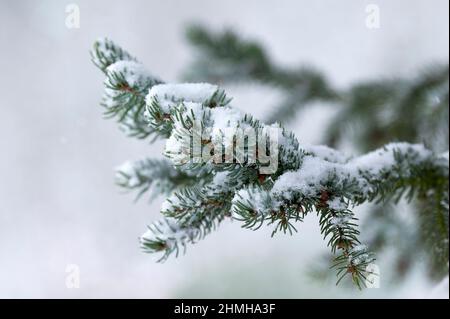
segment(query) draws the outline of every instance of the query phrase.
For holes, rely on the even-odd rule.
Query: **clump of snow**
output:
[[[239,122],[244,118],[242,112],[235,108],[229,107],[221,107],[217,108],[211,109],[211,120],[213,121],[213,125],[215,129],[222,130],[229,127],[237,127]]]
[[[108,75],[119,74],[123,75],[126,81],[130,87],[140,87],[148,82],[153,77],[146,69],[142,64],[134,61],[119,61],[114,63],[107,67],[106,71]]]
[[[338,217],[334,217],[330,220],[330,224],[331,224],[337,227],[341,227],[350,221],[350,216],[336,216]]]
[[[368,261],[372,261],[372,258],[370,258],[370,254],[366,253],[359,255],[358,256],[351,259],[351,263],[356,266],[360,265],[361,264],[367,263]]]
[[[270,213],[273,209],[273,205],[276,205],[277,203],[273,201],[268,192],[264,190],[257,187],[250,187],[248,188],[241,189],[237,192],[236,192],[232,200],[232,214],[233,218],[239,219],[240,217],[238,205],[239,202],[247,206],[252,208],[255,212],[262,215],[266,215]]]
[[[365,263],[369,263],[373,261],[373,259],[370,253],[368,253],[368,249],[366,245],[364,245],[360,244],[350,249],[349,254],[349,262],[355,266],[357,266]]]
[[[432,155],[432,152],[426,149],[423,145],[403,143],[391,143],[382,148],[374,151],[362,156],[356,158],[350,161],[347,166],[355,168],[362,171],[368,171],[374,175],[379,174],[384,169],[390,170],[389,169],[396,164],[395,152],[399,152],[405,154],[409,153],[415,155],[417,163],[426,159]]]
[[[170,107],[177,104],[182,101],[185,102],[193,102],[202,104],[211,99],[218,90],[218,86],[205,83],[185,83],[181,84],[161,84],[153,86],[146,97],[147,104],[151,104],[153,100],[157,100],[165,112],[169,114]]]
[[[225,171],[221,172],[216,172],[211,183],[207,186],[208,190],[207,194],[210,196],[214,196],[222,193],[228,191],[229,187],[227,183],[229,179],[229,172]]]
[[[287,172],[280,176],[272,188],[272,193],[278,195],[282,195],[286,192],[291,191],[295,191],[307,196],[313,196],[318,194],[328,180],[332,179],[336,181],[347,179],[351,177],[350,172],[345,167],[345,166],[329,162],[316,157],[309,156],[305,156],[300,170]]]
[[[327,203],[329,208],[334,210],[337,211],[343,211],[347,209],[348,207],[347,203],[346,203],[340,198],[335,198],[333,199],[328,201]]]
[[[161,211],[162,213],[167,212],[169,212],[173,210],[173,208],[180,205],[180,201],[179,197],[175,194],[173,194],[167,198],[162,204],[161,207]]]
[[[209,122],[211,126],[206,129],[205,132],[206,135],[210,135],[211,140],[215,146],[220,150],[219,145],[223,146],[225,150],[233,146],[233,137],[237,136],[241,133],[240,129],[246,127],[242,122],[243,114],[239,110],[226,106],[225,107],[221,107],[209,109]]]
[[[228,178],[228,172],[226,171],[222,171],[224,172],[216,172],[212,182],[213,185],[219,185],[217,186],[224,185]]]
[[[300,169],[293,171],[289,171],[281,175],[275,183],[272,189],[272,193],[277,197],[288,198],[291,192],[297,192],[305,196],[317,196],[326,184],[329,183],[338,188],[342,187],[344,182],[349,181],[356,183],[363,194],[371,191],[372,189],[363,175],[378,178],[381,172],[391,170],[393,166],[397,164],[395,153],[398,152],[408,157],[408,162],[418,164],[431,158],[432,152],[428,150],[422,145],[415,145],[404,143],[392,143],[383,148],[353,159],[343,164],[331,162],[318,157],[310,156],[305,156]],[[323,156],[325,149],[321,149]]]
[[[206,83],[185,83],[181,84],[164,84],[153,86],[148,95],[164,98],[174,98],[180,100],[201,103],[211,98],[218,89],[217,85],[213,85]]]
[[[330,162],[344,164],[350,159],[342,153],[327,146],[323,145],[301,145],[301,147],[300,148],[313,155]]]
[[[364,251],[368,250],[367,249],[367,246],[362,244],[361,244],[359,245],[358,245],[354,247],[350,250],[350,253],[358,253]]]
[[[216,171],[215,173],[214,171],[214,176],[211,182],[208,183],[203,190],[205,195],[209,197],[215,197],[219,196],[219,197],[228,192],[232,189],[234,189],[234,184],[233,187],[230,183],[230,172],[228,171]]]
[[[149,226],[146,232],[140,237],[141,243],[145,243],[145,241],[164,241],[169,248],[178,243],[183,242],[187,240],[192,240],[197,234],[198,230],[188,227],[182,227],[177,223],[175,219],[171,218],[166,218],[156,222]]]

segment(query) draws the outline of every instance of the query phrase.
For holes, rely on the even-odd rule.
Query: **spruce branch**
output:
[[[171,193],[160,209],[164,218],[148,226],[148,230],[140,239],[144,250],[151,253],[162,253],[161,261],[186,249],[187,245],[202,239],[213,230],[227,217],[240,221],[243,227],[256,230],[266,225],[273,227],[272,236],[280,232],[294,234],[298,225],[308,213],[317,212],[321,232],[335,257],[333,267],[337,269],[338,282],[348,275],[357,287],[364,287],[368,273],[367,266],[374,261],[373,254],[360,241],[360,231],[352,208],[367,202],[421,198],[436,207],[429,213],[438,221],[431,226],[440,232],[440,240],[448,242],[448,156],[438,155],[419,144],[393,143],[359,157],[351,158],[329,147],[301,145],[293,133],[276,124],[268,125],[232,107],[224,91],[217,86],[205,83],[163,84],[152,77],[135,61],[117,61],[106,66],[111,60],[104,59],[96,65],[105,65],[107,77],[105,84],[115,94],[126,94],[126,100],[119,106],[107,104],[122,123],[126,117],[131,127],[167,138],[164,154],[170,162],[145,160],[119,170],[121,178],[119,182],[125,188],[138,190],[141,195],[155,184],[162,191]],[[249,46],[236,53],[242,58],[252,52],[264,63],[264,58],[255,47]],[[230,130],[248,132],[243,135],[229,136]],[[441,253],[448,258],[448,243]],[[238,47],[236,40],[230,37],[229,42]],[[267,160],[269,156],[276,158],[276,164]],[[222,150],[232,150],[230,158],[227,153]],[[256,146],[256,141],[264,141]],[[274,144],[265,142],[275,140]]]

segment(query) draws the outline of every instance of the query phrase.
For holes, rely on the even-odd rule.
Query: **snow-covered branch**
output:
[[[162,193],[171,193],[162,206],[163,219],[152,224],[141,238],[141,244],[145,251],[163,253],[161,260],[202,238],[215,228],[227,217],[241,221],[243,227],[255,230],[266,225],[273,225],[273,236],[280,231],[294,233],[298,224],[308,213],[317,213],[322,234],[336,257],[334,263],[340,280],[348,274],[357,286],[362,287],[368,274],[368,266],[374,259],[373,254],[360,241],[357,221],[352,211],[354,207],[366,202],[381,201],[405,197],[411,201],[415,196],[428,197],[440,203],[434,212],[444,224],[447,233],[442,237],[448,239],[448,156],[437,155],[423,146],[404,143],[392,143],[365,155],[352,158],[325,146],[302,146],[294,135],[277,124],[267,125],[229,105],[231,100],[218,86],[205,83],[165,84],[151,76],[134,58],[111,42],[103,40],[94,44],[93,61],[106,75],[106,91],[103,102],[109,114],[117,118],[130,134],[142,138],[151,136],[167,138],[164,154],[170,162],[147,160],[126,165],[119,169],[118,182],[123,188],[139,190],[140,195],[154,185]]]

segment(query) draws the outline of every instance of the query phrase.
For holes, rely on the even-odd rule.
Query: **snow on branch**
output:
[[[267,125],[231,106],[231,100],[219,87],[206,83],[164,84],[148,73],[143,66],[118,46],[107,40],[94,44],[93,61],[106,75],[104,105],[109,115],[117,118],[121,126],[125,126],[130,134],[142,138],[152,135],[166,138],[165,155],[167,160],[145,160],[125,165],[118,169],[118,184],[126,189],[135,190],[141,195],[151,188],[157,188],[160,193],[169,194],[162,206],[161,212],[164,218],[150,225],[140,241],[145,252],[162,253],[161,261],[166,260],[172,253],[176,255],[189,244],[203,238],[228,217],[242,222],[243,227],[255,230],[266,225],[273,227],[273,235],[279,232],[294,234],[299,221],[312,212],[318,215],[321,232],[336,257],[333,264],[337,270],[338,282],[348,274],[358,287],[364,286],[366,277],[370,274],[368,267],[374,260],[373,254],[360,242],[358,225],[352,209],[361,203],[405,197],[410,200],[416,195],[434,197],[440,203],[447,202],[434,213],[442,215],[448,230],[448,155],[437,155],[423,146],[404,143],[393,143],[365,155],[352,158],[326,146],[302,146],[294,135],[277,124]]]

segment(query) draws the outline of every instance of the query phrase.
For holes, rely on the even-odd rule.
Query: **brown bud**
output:
[[[260,174],[258,176],[259,183],[262,184],[263,184],[267,176],[268,175],[264,175]]]

